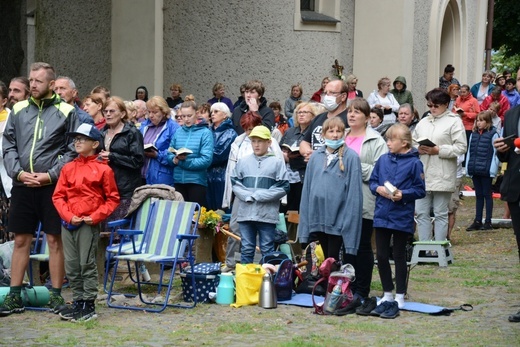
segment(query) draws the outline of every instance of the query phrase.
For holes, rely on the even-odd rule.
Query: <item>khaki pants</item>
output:
[[[70,231],[62,227],[62,239],[64,251],[65,263],[65,269],[68,280],[73,293],[73,301],[84,300],[95,300],[98,293],[98,272],[96,260],[100,231],[100,225],[92,226],[84,224],[78,230]]]

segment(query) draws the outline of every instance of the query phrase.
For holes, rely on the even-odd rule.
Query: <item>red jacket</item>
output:
[[[453,113],[460,114],[456,112],[456,109],[460,108],[464,110],[464,114],[461,117],[465,130],[469,130],[472,131],[477,114],[480,112],[480,107],[476,98],[469,92],[464,98],[461,96],[457,97],[452,110]]]
[[[67,163],[62,169],[52,199],[57,211],[62,219],[69,223],[73,216],[82,217],[91,217],[94,224],[98,224],[103,221],[118,207],[120,200],[119,194],[113,171],[108,164],[97,159],[97,155],[87,157],[79,156],[71,162]]]
[[[320,101],[321,103],[321,96],[323,92],[323,89],[320,89],[314,93],[311,98],[311,101],[314,101],[319,103]]]
[[[488,95],[484,100],[480,106],[480,111],[488,110],[490,104],[494,102],[494,101],[498,101],[500,105],[500,109],[497,114],[500,118],[503,124],[505,112],[509,110],[510,108],[510,104],[508,98],[502,94],[501,93],[498,99],[499,100],[494,100],[492,95]]]

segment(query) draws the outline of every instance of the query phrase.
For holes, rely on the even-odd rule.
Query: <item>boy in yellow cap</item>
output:
[[[275,227],[279,220],[278,215],[280,199],[289,192],[289,184],[285,164],[282,159],[267,151],[271,143],[271,132],[266,126],[255,126],[249,135],[254,153],[239,160],[231,177],[233,191],[236,197],[235,202],[237,210],[237,219],[242,238],[241,243],[241,264],[253,263],[256,241],[258,235],[262,256],[274,251]]]

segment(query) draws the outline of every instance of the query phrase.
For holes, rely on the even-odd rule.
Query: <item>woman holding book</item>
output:
[[[168,149],[172,138],[175,133],[180,127],[177,123],[168,117],[170,113],[170,109],[165,99],[160,96],[152,96],[146,103],[149,114],[149,123],[139,129],[143,135],[145,151],[144,150],[145,158],[144,165],[141,172],[143,183],[148,184],[164,184],[174,186],[173,170],[174,166],[172,161],[168,160]]]
[[[477,100],[470,91],[470,86],[465,84],[460,87],[459,95],[455,102],[451,111],[458,114],[461,118],[464,126],[466,135],[466,139],[469,140],[469,136],[471,135],[477,114],[480,112],[480,108],[479,104]]]
[[[171,150],[176,150],[187,149],[190,151],[176,152],[168,152],[168,160],[174,163],[174,186],[177,191],[183,195],[185,201],[195,202],[202,206],[206,206],[207,174],[207,169],[211,165],[212,161],[214,146],[214,142],[212,133],[205,122],[197,124],[197,104],[193,101],[186,101],[181,104],[182,116],[184,121],[184,125],[174,133],[170,144]]]
[[[448,110],[450,96],[444,89],[436,88],[426,94],[427,105],[431,112],[419,122],[413,132],[414,145],[418,150],[422,164],[423,162],[427,196],[416,201],[417,227],[420,241],[427,241],[432,240],[432,225],[430,217],[430,210],[433,209],[435,219],[434,224],[435,235],[433,240],[440,241],[446,240],[448,229],[448,204],[455,189],[457,169],[457,157],[466,152],[467,142],[464,127],[460,117]],[[427,139],[433,143],[427,143]],[[418,144],[419,140],[424,144]]]
[[[290,188],[287,198],[287,205],[282,207],[282,212],[291,211],[299,211],[303,181],[307,164],[304,157],[299,152],[299,146],[305,135],[309,130],[309,126],[316,115],[316,110],[313,104],[309,102],[302,102],[296,106],[293,117],[294,127],[287,129],[280,142],[281,147],[289,176]],[[296,235],[288,235],[293,237]]]

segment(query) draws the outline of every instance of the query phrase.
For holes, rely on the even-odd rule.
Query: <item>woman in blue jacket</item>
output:
[[[210,128],[212,130],[214,142],[214,149],[212,162],[208,170],[207,208],[213,210],[222,209],[222,205],[225,185],[225,177],[227,165],[232,144],[237,136],[237,134],[230,118],[231,112],[229,108],[225,103],[217,102],[212,105],[210,111],[212,124]]]
[[[164,184],[174,186],[174,181],[173,172],[174,166],[172,161],[168,159],[168,149],[174,133],[181,127],[167,116],[170,114],[170,109],[165,99],[159,96],[154,96],[146,102],[147,108],[149,112],[149,122],[139,129],[143,135],[145,148],[145,163],[141,172],[145,184]]]
[[[196,125],[197,118],[196,114],[197,106],[194,101],[186,101],[181,105],[182,115],[185,124],[176,131],[170,143],[170,148],[178,150],[185,147],[193,153],[185,154],[168,153],[168,159],[174,163],[174,185],[177,191],[183,195],[185,201],[196,202],[202,206],[206,206],[207,174],[207,170],[212,162],[214,146],[213,134],[205,122]]]

